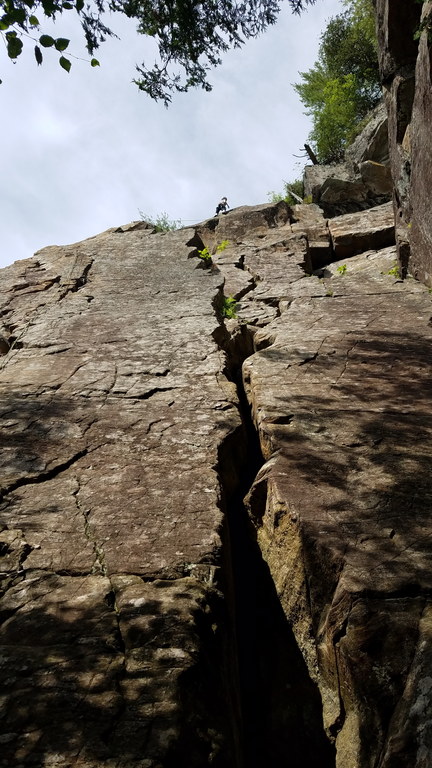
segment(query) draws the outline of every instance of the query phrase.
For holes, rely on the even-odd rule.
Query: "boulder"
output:
[[[387,117],[385,107],[382,102],[372,113],[363,130],[347,150],[344,163],[333,165],[322,165],[306,166],[304,173],[304,193],[322,208],[327,218],[370,208],[389,201],[392,195],[392,181],[388,165],[389,161],[387,131]]]
[[[360,164],[366,161],[371,161],[382,164],[388,164],[389,160],[388,133],[388,122],[387,113],[384,101],[382,101],[372,112],[363,129],[347,149],[345,155],[346,164],[355,171],[359,168]]]
[[[334,255],[336,259],[348,258],[363,251],[376,250],[394,244],[395,240],[395,230],[392,203],[387,203],[360,213],[348,214],[334,218],[328,221]]]
[[[361,179],[344,179],[339,176],[332,176],[326,178],[320,189],[320,203],[324,210],[331,210],[336,211],[336,209],[345,208],[349,206],[354,210],[360,210],[367,205],[368,192],[364,184]]]
[[[367,160],[359,164],[359,170],[362,181],[369,193],[378,198],[390,198],[393,190],[393,184],[389,165],[384,165],[371,160]]]

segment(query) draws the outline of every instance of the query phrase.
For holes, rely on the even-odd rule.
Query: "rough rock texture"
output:
[[[431,353],[431,299],[426,289],[412,280],[402,282],[397,275],[395,247],[368,251],[329,266],[308,277],[301,276],[298,266],[305,262],[303,240],[285,240],[286,265],[282,282],[281,246],[264,273],[260,254],[273,247],[273,232],[245,251],[243,237],[237,241],[235,214],[220,221],[221,236],[233,238],[232,254],[242,251],[241,268],[259,277],[255,289],[239,301],[238,320],[253,323],[251,305],[279,298],[274,319],[266,323],[257,311],[262,328],[254,331],[254,352],[243,364],[244,385],[259,438],[264,461],[248,496],[249,513],[264,560],[268,564],[279,598],[310,675],[320,689],[326,734],[336,750],[333,764],[338,768],[428,766],[432,745],[432,732],[429,723],[432,706],[430,634],[432,630],[429,519],[431,496],[428,468],[431,458],[431,389],[428,370]],[[235,321],[230,321],[233,340],[236,334]]]
[[[395,230],[392,204],[388,203],[361,213],[348,214],[330,219],[328,223],[333,249],[336,259],[348,257],[360,252],[375,249],[383,248],[395,244]]]
[[[1,460],[1,548],[4,591],[0,640],[3,701],[1,765],[92,766],[235,765],[239,726],[234,688],[229,690],[236,673],[230,657],[225,605],[215,584],[220,566],[224,523],[221,481],[217,468],[220,446],[241,427],[233,387],[222,374],[223,360],[212,335],[218,324],[213,307],[222,276],[201,270],[188,257],[188,232],[159,235],[140,225],[110,231],[74,246],[48,249],[3,271],[1,290],[3,336],[11,346],[0,371],[0,406],[4,433]]]
[[[360,164],[366,161],[371,161],[381,164],[387,164],[389,160],[388,131],[388,122],[386,109],[384,103],[380,103],[373,111],[365,126],[349,147],[347,148],[345,158],[348,166],[356,171]]]
[[[421,35],[416,66],[415,79],[416,85],[409,131],[410,147],[406,151],[410,152],[412,171],[410,189],[410,204],[412,211],[409,232],[409,239],[412,253],[409,265],[410,272],[428,285],[432,287],[432,214],[430,202],[432,183],[431,125],[432,121],[432,83],[431,60],[431,44],[426,31]],[[423,18],[432,12],[432,2],[427,2],[423,9]]]
[[[304,188],[305,196],[310,196],[313,202],[321,207],[327,217],[363,210],[387,202],[392,197],[392,182],[390,173],[387,132],[387,117],[384,104],[380,104],[374,111],[365,127],[347,151],[345,162],[335,165],[322,165],[306,166],[304,173]]]
[[[399,259],[404,273],[408,272],[432,287],[432,261],[431,256],[432,224],[429,202],[432,177],[430,126],[432,117],[430,43],[426,29],[422,32],[419,43],[415,38],[421,22],[432,12],[431,2],[419,3],[402,0],[376,0],[380,67],[389,119],[389,144],[391,168],[394,185],[394,201]]]
[[[189,229],[158,235],[142,222],[114,229],[73,246],[48,248],[2,272],[1,292],[0,406],[4,433],[1,456],[0,551],[2,598],[0,605],[0,667],[2,702],[0,765],[69,768],[265,768],[290,764],[294,768],[425,768],[432,748],[430,509],[431,413],[431,297],[423,284],[397,278],[395,246],[382,248],[387,219],[379,208],[374,226],[362,220],[369,237],[360,245],[358,223],[344,216],[328,225],[318,208],[281,203],[238,209]],[[224,318],[223,294],[238,298],[236,317]],[[197,253],[205,245],[214,257],[208,269]],[[351,244],[340,263],[334,250]]]

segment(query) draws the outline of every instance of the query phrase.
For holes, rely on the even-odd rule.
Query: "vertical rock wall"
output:
[[[427,30],[423,31],[418,42],[416,35],[422,22],[432,10],[431,2],[420,3],[403,0],[376,0],[377,22],[380,68],[389,119],[389,147],[394,189],[394,201],[399,259],[403,269],[428,285],[432,286],[432,221],[429,202],[432,179],[431,150],[432,89],[430,59],[430,43]]]
[[[0,484],[0,680],[2,693],[0,765],[10,768],[264,768],[287,765],[302,768],[427,768],[432,748],[431,605],[432,393],[429,372],[432,350],[431,297],[424,284],[399,278],[391,204],[326,221],[315,205],[290,208],[283,202],[235,210],[190,229],[160,235],[139,222],[68,247],[47,249],[3,271],[1,289],[0,419],[3,431]],[[204,245],[214,255],[211,265],[198,257]],[[231,318],[222,293],[238,301]]]
[[[3,356],[0,360],[0,413],[2,429],[0,529],[1,602],[0,667],[2,698],[0,766],[161,768],[171,766],[238,766],[240,729],[233,634],[230,630],[229,565],[224,560],[224,501],[217,456],[228,436],[234,439],[241,429],[234,388],[223,374],[224,358],[211,336],[218,325],[213,305],[220,292],[221,276],[196,269],[186,244],[193,231],[163,236],[140,224],[108,232],[70,247],[52,247],[3,271],[0,296]],[[240,443],[233,468],[242,461]]]
[[[321,761],[338,768],[427,768],[432,748],[430,714],[432,709],[431,658],[430,483],[432,394],[428,371],[432,352],[431,299],[425,285],[399,278],[394,247],[382,248],[393,212],[387,206],[323,221],[317,210],[302,205],[296,213],[304,221],[273,222],[273,228],[259,227],[256,209],[235,211],[214,226],[198,230],[209,247],[226,237],[231,245],[215,259],[226,277],[226,290],[239,297],[237,320],[230,321],[233,340],[246,323],[253,338],[255,352],[243,362],[243,381],[264,460],[247,497],[248,512],[262,556],[270,571],[279,600],[309,673],[320,694],[324,729],[334,754],[321,750]],[[329,237],[327,259],[336,261],[306,276],[310,255],[321,258],[324,253],[310,247],[310,236],[324,247],[326,230]],[[288,709],[291,694],[278,705]]]

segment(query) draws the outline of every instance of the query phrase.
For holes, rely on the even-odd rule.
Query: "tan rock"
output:
[[[399,280],[390,273],[396,252],[390,248],[385,252],[355,256],[342,273],[332,264],[323,282],[333,290],[326,297],[297,298],[278,319],[254,336],[258,352],[246,360],[243,367],[245,386],[266,461],[247,499],[263,557],[268,563],[278,594],[312,678],[320,687],[325,729],[335,739],[337,768],[362,768],[382,760],[387,767],[405,759],[420,768],[432,742],[428,727],[419,726],[423,714],[410,721],[409,736],[401,721],[409,710],[412,719],[431,707],[431,694],[425,670],[428,624],[423,628],[423,610],[429,617],[430,549],[426,534],[430,491],[424,472],[431,451],[430,388],[426,382],[432,335],[428,322],[430,303],[426,288]],[[413,477],[421,486],[413,496]],[[400,716],[390,719],[401,701]]]
[[[393,208],[391,203],[387,203],[364,212],[343,215],[329,220],[329,228],[334,252],[337,259],[347,258],[363,251],[376,250],[392,245],[395,241]]]
[[[363,183],[370,192],[377,196],[385,196],[390,197],[393,189],[392,179],[389,166],[378,163],[368,160],[360,164],[359,169]]]
[[[3,322],[11,349],[0,361],[0,412],[6,429],[1,459],[1,557],[6,586],[1,615],[7,618],[0,627],[2,690],[7,690],[0,765],[74,766],[149,766],[168,760],[173,749],[180,763],[188,763],[190,750],[196,750],[195,763],[202,765],[210,753],[233,765],[238,720],[221,678],[198,663],[201,630],[212,634],[219,596],[212,585],[221,565],[223,515],[220,482],[216,469],[221,444],[240,427],[235,390],[223,375],[224,357],[211,335],[219,325],[213,306],[221,292],[221,274],[196,269],[197,261],[188,258],[193,230],[163,235],[137,225],[112,230],[73,246],[46,249],[6,270],[2,281]],[[233,662],[226,627],[209,650],[208,663],[216,668]],[[224,703],[216,706],[217,716],[205,714],[209,705],[201,702],[196,715],[179,705],[179,698],[210,700],[220,695]],[[180,678],[186,672],[189,683],[184,687]]]
[[[325,220],[316,208],[268,204],[234,211],[185,230],[159,235],[141,223],[113,229],[74,246],[43,249],[35,258],[4,270],[0,293],[5,353],[0,360],[0,412],[5,435],[1,452],[0,557],[1,581],[0,673],[3,695],[0,765],[93,768],[187,768],[290,765],[294,768],[394,768],[395,764],[424,768],[432,749],[430,655],[432,575],[430,566],[431,356],[430,296],[424,285],[399,278],[395,247],[378,248],[391,227],[388,207],[332,220],[333,260],[310,275],[312,243],[328,244]],[[237,317],[222,321],[222,301],[228,290],[238,294]],[[213,253],[213,265],[204,269],[196,250],[205,246]],[[243,361],[244,392],[240,409],[235,384]],[[259,440],[263,461],[261,468],[252,426]],[[246,517],[240,497],[248,488]]]

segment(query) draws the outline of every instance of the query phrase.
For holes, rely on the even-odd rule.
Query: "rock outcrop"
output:
[[[430,17],[432,6],[430,2],[419,3],[400,0],[376,0],[380,68],[389,119],[389,147],[391,168],[394,186],[394,201],[399,259],[404,273],[408,270],[420,280],[432,287],[432,262],[431,258],[432,224],[429,201],[432,178],[430,127],[432,115],[432,87],[430,65],[430,30],[426,24],[418,42],[417,38],[423,23]]]
[[[48,248],[2,271],[0,397],[3,428],[0,521],[2,593],[0,635],[3,702],[0,766],[111,768],[265,768],[288,763],[295,768],[425,768],[432,746],[430,664],[430,528],[431,392],[428,371],[431,350],[430,297],[425,285],[399,278],[389,206],[327,221],[318,207],[275,204],[238,209],[189,229],[159,235],[143,222],[121,227],[72,246]],[[210,266],[198,254],[205,246],[214,255]],[[225,296],[237,299],[237,310],[229,312]]]
[[[247,498],[248,509],[264,559],[269,567],[281,603],[311,677],[321,692],[325,733],[336,748],[335,765],[339,768],[410,766],[428,765],[432,734],[428,724],[432,700],[429,670],[431,660],[430,549],[427,532],[431,491],[426,468],[431,458],[430,423],[431,391],[427,371],[431,352],[430,297],[427,290],[412,280],[400,280],[394,246],[381,249],[388,225],[384,223],[375,229],[375,249],[357,255],[354,226],[352,252],[344,251],[344,262],[334,263],[306,279],[299,274],[305,259],[303,241],[274,231],[260,237],[258,252],[245,250],[243,239],[237,245],[243,255],[241,265],[256,278],[256,289],[239,301],[238,320],[251,323],[253,301],[275,304],[273,296],[280,293],[275,317],[253,333],[255,353],[243,362],[243,380],[264,460]],[[260,253],[281,262],[283,246],[287,262],[283,281],[280,269],[262,271]],[[219,225],[222,237],[237,239],[237,223],[228,218]],[[347,225],[348,215],[339,219]]]
[[[320,165],[306,166],[304,173],[304,188],[305,196],[321,207],[327,217],[360,211],[388,202],[392,196],[392,181],[389,164],[387,115],[384,103],[381,103],[372,113],[363,130],[348,149],[343,163],[332,165]]]
[[[212,337],[218,325],[213,306],[222,286],[222,276],[195,269],[186,244],[193,231],[160,235],[141,224],[110,231],[72,247],[48,249],[3,271],[1,292],[3,336],[11,349],[2,360],[0,379],[3,438],[1,485],[1,546],[3,581],[1,643],[3,711],[0,765],[79,766],[236,765],[240,727],[232,651],[225,605],[218,586],[225,532],[223,490],[218,468],[220,450],[241,428],[234,387],[224,376],[222,355]],[[232,467],[243,460],[239,449]]]

